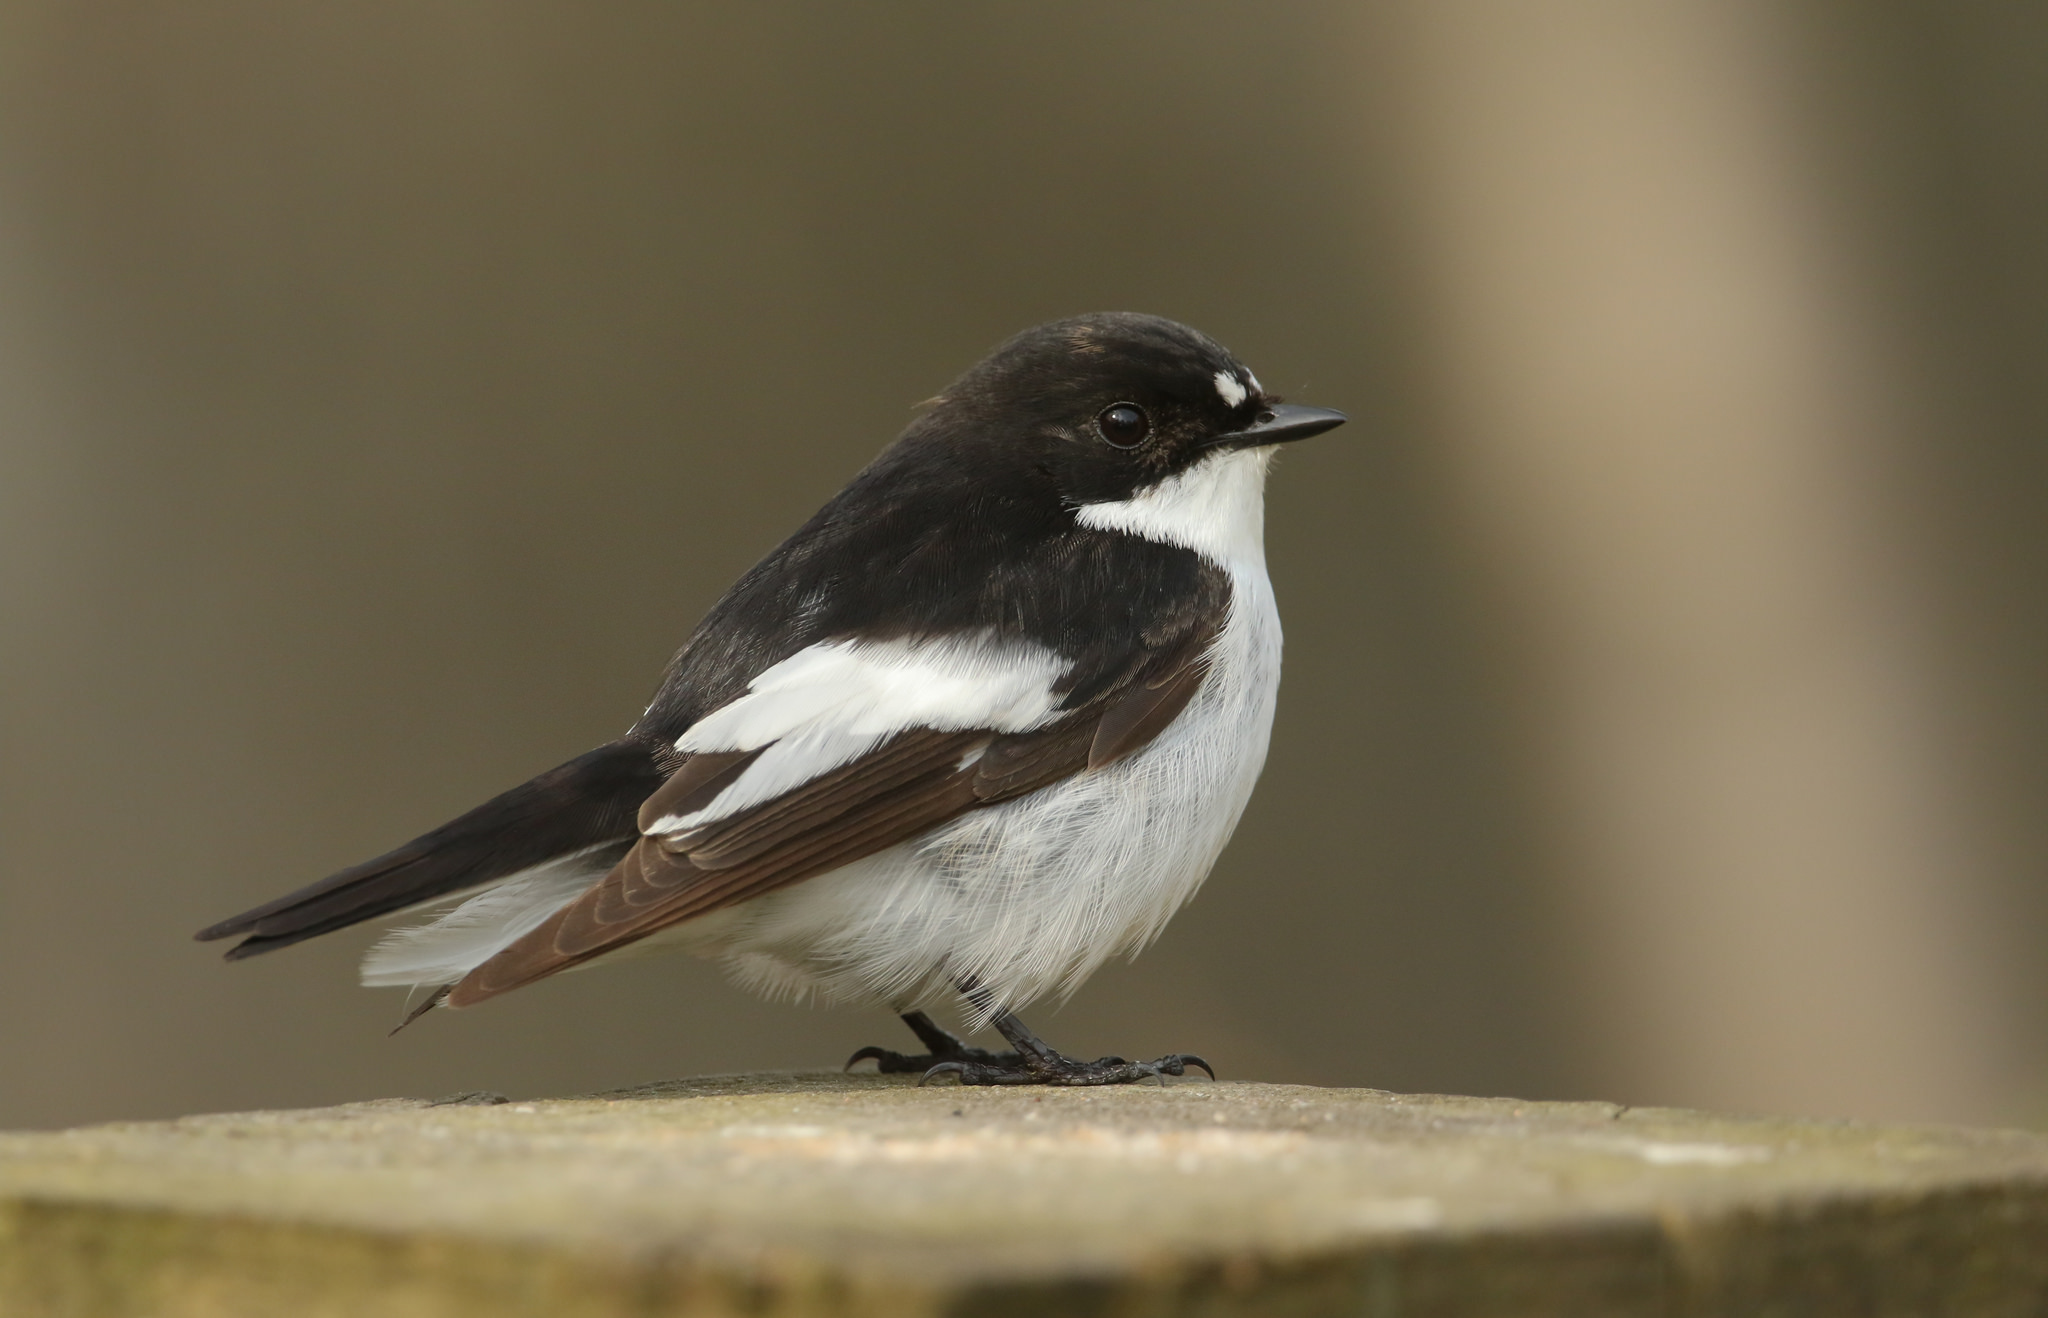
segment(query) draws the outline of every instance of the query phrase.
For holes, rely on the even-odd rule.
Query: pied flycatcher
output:
[[[901,1013],[929,1052],[858,1051],[887,1070],[956,1075],[963,1084],[1107,1084],[1209,1068],[1200,1058],[1070,1060],[1043,1043],[1012,1013],[1041,996],[1071,992],[1112,955],[1142,948],[1202,883],[1243,812],[1266,755],[1280,669],[1281,632],[1263,553],[1263,484],[1275,446],[1337,427],[1343,413],[1282,403],[1225,349],[1195,330],[1158,317],[1111,312],[1052,322],[1015,336],[932,401],[900,437],[715,604],[674,658],[644,716],[622,737],[520,785],[401,847],[199,932],[200,940],[245,936],[227,955],[236,960],[378,917],[463,897],[428,923],[392,933],[365,957],[363,983],[426,990],[423,1010],[468,1007],[557,972],[665,944],[720,960],[739,983],[765,993],[884,1003]],[[971,1026],[994,1025],[1015,1051],[973,1049],[934,1023],[923,1009],[959,997]]]

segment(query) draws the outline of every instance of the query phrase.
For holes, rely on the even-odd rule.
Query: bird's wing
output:
[[[1198,690],[1223,613],[1185,613],[1168,629],[1152,628],[1110,666],[1083,674],[1047,649],[977,637],[817,644],[760,674],[745,694],[695,724],[676,744],[689,758],[640,808],[641,836],[605,878],[538,927],[475,969],[450,991],[448,1005],[464,1007],[581,963],[666,928],[870,856],[968,810],[1013,798],[1129,755],[1167,728]]]
[[[676,762],[666,746],[629,739],[608,744],[542,774],[398,848],[200,931],[195,937],[203,941],[243,935],[227,956],[234,961],[489,883],[579,852],[600,866],[625,851],[636,838],[635,809],[664,779],[664,769]]]

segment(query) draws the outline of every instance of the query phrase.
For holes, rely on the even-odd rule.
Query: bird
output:
[[[226,959],[241,960],[379,917],[424,912],[427,922],[390,932],[363,959],[362,983],[414,991],[400,1028],[434,1008],[466,1009],[551,975],[650,950],[676,949],[718,961],[737,984],[767,995],[886,1006],[901,1015],[925,1051],[860,1048],[847,1063],[972,1085],[1108,1085],[1215,1071],[1197,1054],[1083,1060],[1058,1053],[1016,1016],[1035,1001],[1067,996],[1111,957],[1141,951],[1204,881],[1246,807],[1266,757],[1281,667],[1281,628],[1263,551],[1264,485],[1276,448],[1342,425],[1343,412],[1283,402],[1214,339],[1169,318],[1111,311],[1059,319],[1016,334],[916,411],[909,426],[815,515],[737,581],[686,637],[640,719],[622,736],[525,782],[397,848],[197,932],[200,941],[239,937]],[[1005,1052],[974,1047],[931,1017],[944,1009],[1007,1040]]]

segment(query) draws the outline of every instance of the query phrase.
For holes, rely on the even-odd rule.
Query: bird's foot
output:
[[[920,1086],[942,1076],[953,1075],[961,1085],[1033,1085],[1094,1086],[1135,1083],[1183,1076],[1191,1066],[1215,1078],[1213,1070],[1202,1058],[1189,1054],[1172,1054],[1147,1062],[1132,1062],[1120,1057],[1104,1057],[1090,1063],[1066,1057],[1043,1042],[1009,1011],[997,1010],[990,1022],[1013,1046],[1015,1051],[996,1053],[969,1045],[934,1023],[921,1010],[904,1013],[902,1018],[929,1051],[920,1055],[907,1055],[873,1046],[860,1049],[846,1062],[847,1070],[862,1060],[875,1060],[882,1073],[920,1073]],[[977,990],[965,987],[971,998]]]
[[[972,1060],[946,1060],[931,1066],[920,1079],[920,1086],[946,1074],[956,1076],[961,1085],[1035,1085],[1092,1086],[1136,1083],[1152,1079],[1164,1085],[1166,1076],[1182,1077],[1188,1067],[1196,1067],[1215,1079],[1213,1070],[1202,1058],[1188,1054],[1172,1054],[1147,1062],[1132,1062],[1113,1056],[1086,1063],[1049,1050],[1009,1055],[992,1063]]]
[[[922,1011],[903,1014],[905,1021],[930,1051],[921,1054],[909,1055],[875,1046],[862,1047],[848,1059],[844,1069],[848,1070],[863,1060],[875,1060],[880,1073],[929,1075],[942,1068],[954,1065],[1000,1068],[1017,1066],[1020,1060],[1017,1052],[998,1053],[970,1045],[934,1023]]]

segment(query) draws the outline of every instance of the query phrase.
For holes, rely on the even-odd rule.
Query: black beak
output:
[[[1262,410],[1254,424],[1242,430],[1214,437],[1205,446],[1240,448],[1260,447],[1308,438],[1335,428],[1348,420],[1346,414],[1335,410],[1288,404],[1279,404]]]

